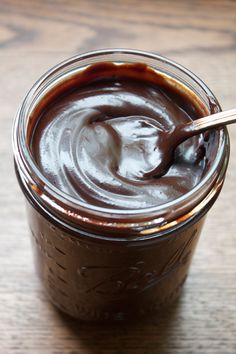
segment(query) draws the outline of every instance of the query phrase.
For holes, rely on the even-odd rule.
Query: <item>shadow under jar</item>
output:
[[[96,51],[73,57],[50,70],[32,87],[19,109],[15,122],[13,136],[15,168],[19,183],[26,198],[28,218],[37,270],[51,301],[61,310],[82,320],[109,321],[130,319],[151,314],[169,304],[177,297],[186,279],[191,261],[206,214],[216,200],[223,185],[229,157],[229,142],[226,128],[216,129],[190,139],[177,148],[173,163],[166,175],[161,177],[140,175],[140,165],[149,163],[148,156],[153,135],[145,135],[151,124],[144,122],[146,118],[158,121],[158,129],[169,124],[165,118],[168,104],[177,125],[179,119],[195,119],[221,110],[218,101],[204,83],[188,70],[170,60],[155,54],[133,50],[113,49]],[[66,144],[71,139],[77,142],[66,151]],[[129,151],[128,163],[121,159]],[[91,164],[95,164],[95,171],[91,178]],[[99,95],[100,104],[91,103]],[[59,121],[65,129],[61,134]],[[102,133],[101,141],[94,137]],[[103,168],[107,169],[104,182]],[[60,119],[55,123],[55,118],[59,113]],[[57,131],[49,130],[54,124]],[[145,153],[137,157],[137,151]],[[112,158],[116,158],[116,163],[112,164]],[[72,103],[70,107],[66,106],[68,102]],[[92,129],[98,129],[96,135]]]

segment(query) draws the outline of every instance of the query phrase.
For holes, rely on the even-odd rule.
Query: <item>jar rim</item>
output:
[[[189,70],[174,61],[155,53],[138,50],[116,48],[114,49],[105,49],[93,51],[74,56],[58,64],[45,73],[32,87],[26,96],[15,118],[13,129],[13,148],[15,161],[24,184],[47,205],[54,208],[60,213],[76,220],[81,220],[86,223],[94,223],[94,219],[99,219],[99,225],[104,224],[109,228],[118,225],[122,228],[133,227],[137,227],[138,223],[131,222],[133,218],[140,218],[140,220],[148,220],[145,225],[162,224],[174,220],[167,220],[165,210],[173,209],[178,205],[186,204],[190,197],[197,196],[200,190],[205,186],[209,185],[212,178],[216,179],[217,169],[222,163],[225,153],[225,149],[227,141],[227,128],[222,128],[218,130],[219,142],[215,159],[210,169],[198,184],[191,190],[172,201],[161,205],[137,209],[115,209],[102,207],[89,204],[79,200],[55,187],[42,173],[32,157],[31,153],[26,141],[25,118],[27,114],[27,107],[34,98],[41,86],[44,85],[48,78],[59,73],[64,68],[76,63],[79,65],[82,61],[103,55],[135,55],[142,59],[149,59],[159,61],[177,69],[189,77],[201,88],[214,108],[215,112],[221,110],[220,104],[214,95],[204,82]],[[101,222],[100,218],[105,219]],[[58,201],[63,203],[56,203]]]

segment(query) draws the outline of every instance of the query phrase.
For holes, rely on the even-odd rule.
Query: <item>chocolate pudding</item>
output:
[[[209,138],[204,139],[202,134],[190,139],[179,146],[173,159],[172,164],[166,174],[160,177],[155,174],[155,168],[163,154],[164,146],[168,142],[165,136],[176,127],[204,115],[204,107],[199,105],[199,101],[194,101],[192,96],[181,90],[181,86],[176,83],[169,84],[166,78],[143,64],[122,65],[108,64],[95,64],[73,79],[73,87],[66,87],[66,92],[61,88],[58,95],[37,118],[31,136],[30,144],[35,161],[46,178],[55,186],[62,191],[88,204],[105,208],[120,209],[137,209],[158,206],[176,199],[193,189],[201,180],[214,157],[214,147],[209,147]],[[216,139],[211,139],[213,143],[217,143]]]
[[[27,201],[28,218],[37,271],[51,301],[61,310],[82,320],[101,321],[117,321],[153,314],[174,301],[183,287],[206,214],[217,198],[223,184],[229,156],[228,138],[226,129],[218,129],[190,138],[179,145],[165,174],[159,175],[156,168],[166,149],[167,135],[177,127],[190,121],[220,110],[220,106],[211,91],[192,73],[171,61],[151,53],[119,49],[93,52],[72,58],[49,71],[31,89],[18,113],[14,128],[14,153],[16,174]]]

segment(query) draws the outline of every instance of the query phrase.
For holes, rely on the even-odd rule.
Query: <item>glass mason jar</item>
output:
[[[113,210],[86,204],[56,188],[42,174],[31,155],[29,143],[29,133],[33,115],[41,104],[48,105],[48,97],[53,98],[54,89],[71,81],[77,73],[92,64],[101,62],[124,63],[144,63],[155,70],[179,82],[185,90],[190,90],[208,114],[215,113],[221,110],[219,103],[207,86],[191,72],[172,61],[155,54],[134,50],[111,49],[92,52],[76,56],[58,65],[46,73],[31,89],[22,104],[15,119],[13,137],[15,168],[19,183],[26,198],[29,225],[37,270],[51,301],[61,310],[82,320],[123,320],[152,313],[171,303],[178,295],[186,279],[191,261],[206,214],[216,200],[223,185],[229,157],[229,141],[226,128],[212,130],[205,137],[215,142],[214,160],[199,184],[187,193],[173,201],[160,206],[136,210]]]

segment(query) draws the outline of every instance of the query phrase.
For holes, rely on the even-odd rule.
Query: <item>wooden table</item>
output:
[[[230,126],[232,154],[224,188],[216,204],[210,213],[202,235],[189,277],[179,302],[163,314],[147,321],[130,325],[107,326],[85,325],[60,315],[47,300],[34,271],[25,215],[23,196],[17,184],[13,169],[11,143],[11,126],[16,111],[25,93],[40,75],[56,63],[76,53],[103,47],[129,47],[156,51],[175,60],[189,68],[203,79],[216,94],[224,109],[236,107],[236,1],[182,1],[128,0],[124,1],[88,0],[51,0],[46,1],[32,0],[0,0],[0,133],[0,164],[1,231],[0,240],[0,354],[31,354],[160,354],[209,353],[236,354],[236,176],[236,126]]]

